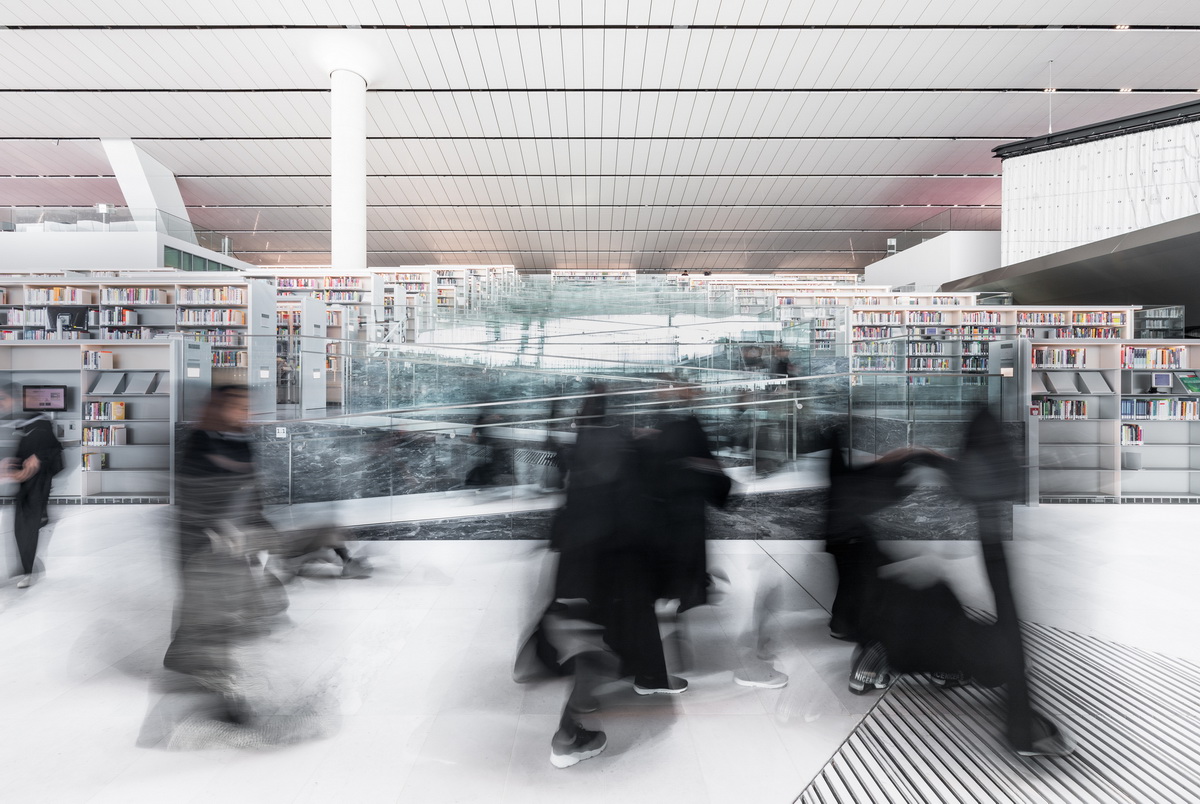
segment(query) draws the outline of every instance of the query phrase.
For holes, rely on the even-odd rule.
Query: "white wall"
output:
[[[1008,265],[1190,215],[1200,213],[1200,122],[1192,122],[1005,159],[1002,170],[1002,265]]]
[[[935,289],[946,282],[1000,267],[1001,232],[995,231],[950,231],[867,266],[864,272],[864,284],[898,286],[913,284],[916,290]]]
[[[182,240],[152,231],[107,232],[66,231],[62,232],[30,231],[0,233],[0,274],[44,273],[57,271],[102,270],[143,271],[159,269],[164,266],[164,246],[171,246],[183,251],[218,260],[236,270],[247,270],[255,267],[247,263],[220,255]]]
[[[69,270],[144,270],[160,267],[163,261],[157,232],[47,232],[28,231],[0,234],[0,274],[36,273]]]

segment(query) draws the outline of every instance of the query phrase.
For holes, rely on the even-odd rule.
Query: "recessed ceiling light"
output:
[[[1054,92],[1057,90],[1054,88],[1050,87],[1048,88],[1044,88],[1043,92],[1050,93]]]
[[[1129,30],[1130,26],[1126,24],[1122,24],[1120,25],[1116,25],[1115,28],[1117,30]]]
[[[1132,91],[1132,89],[1130,88],[1120,88],[1119,91],[1123,93],[1127,93]]]

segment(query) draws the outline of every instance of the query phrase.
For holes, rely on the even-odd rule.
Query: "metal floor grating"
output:
[[[1035,703],[1071,736],[1077,749],[1070,757],[1023,759],[1008,750],[1001,731],[1003,709],[1000,693],[972,686],[951,690],[936,689],[922,677],[906,677],[892,687],[797,800],[798,804],[1009,802],[1048,804],[1056,802],[1096,802],[1104,804],[1183,804],[1200,801],[1200,667],[1187,662],[1045,626],[1025,624]]]

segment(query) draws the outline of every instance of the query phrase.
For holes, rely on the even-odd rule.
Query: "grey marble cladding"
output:
[[[827,490],[818,488],[734,498],[726,509],[709,511],[708,538],[720,540],[761,539],[784,540],[822,540]],[[878,538],[894,540],[969,540],[977,537],[977,522],[973,507],[954,497],[945,487],[920,487],[901,503],[873,516],[871,520]],[[406,540],[410,539],[433,540],[547,539],[552,512],[543,511],[508,515],[390,523],[350,528],[352,538],[367,541]],[[1011,507],[1006,507],[1000,527],[1007,540],[1012,538]]]

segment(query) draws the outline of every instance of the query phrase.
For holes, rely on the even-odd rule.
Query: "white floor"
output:
[[[367,544],[379,571],[369,580],[304,579],[291,587],[290,624],[244,656],[249,673],[262,681],[255,699],[269,708],[274,743],[311,736],[289,745],[243,747],[273,740],[180,718],[197,697],[172,691],[160,664],[171,623],[175,577],[160,548],[172,539],[165,509],[150,506],[60,507],[53,512],[61,518],[45,552],[48,575],[28,591],[0,585],[0,698],[5,727],[0,733],[0,800],[16,802],[508,802],[792,802],[878,698],[850,696],[845,687],[851,648],[826,635],[831,563],[814,542],[714,542],[712,563],[729,574],[733,585],[722,604],[688,613],[693,659],[682,668],[693,687],[681,697],[639,698],[626,688],[607,695],[604,710],[584,720],[610,735],[605,754],[564,771],[549,764],[549,743],[566,689],[561,680],[515,685],[509,672],[519,627],[529,607],[544,553],[532,542],[407,542]],[[1200,597],[1195,592],[1200,547],[1189,506],[1097,506],[1019,508],[1012,553],[1024,614],[1032,620],[1200,662]],[[756,583],[779,584],[780,664],[792,683],[781,691],[736,687],[731,680]],[[935,562],[952,577],[968,603],[986,605],[976,544],[926,543],[906,548],[924,556],[906,565],[915,573]]]

